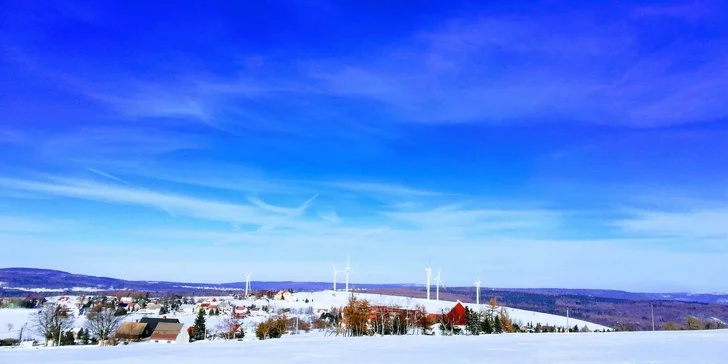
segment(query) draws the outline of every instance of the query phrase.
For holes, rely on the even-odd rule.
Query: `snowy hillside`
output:
[[[333,307],[341,307],[346,305],[350,296],[344,292],[325,291],[309,293],[303,292],[294,294],[294,301],[270,301],[275,308],[305,308],[311,306],[315,309],[327,309]],[[449,311],[456,303],[451,301],[439,301],[395,296],[361,293],[355,293],[356,297],[368,300],[372,305],[389,306],[398,306],[404,308],[413,308],[418,305],[423,305],[428,313],[440,313]],[[516,309],[506,308],[510,318],[515,322],[520,321],[524,323],[531,322],[546,325],[567,326],[567,317]],[[579,327],[586,325],[592,330],[602,330],[608,327],[572,318],[568,320],[570,326],[579,325]],[[486,304],[477,305],[473,303],[464,303],[462,304],[473,309],[477,312],[486,308]],[[248,305],[254,302],[239,301],[240,304]],[[305,303],[307,298],[310,303]]]
[[[133,362],[191,364],[225,364],[237,362],[284,362],[289,364],[440,363],[560,363],[564,364],[591,363],[671,364],[678,363],[692,364],[725,363],[725,344],[728,340],[728,330],[703,331],[565,334],[528,334],[438,337],[410,336],[346,338],[342,337],[323,337],[314,333],[306,335],[286,336],[277,340],[255,341],[228,341],[198,342],[183,346],[143,344],[111,347],[90,346],[51,348],[0,348],[0,363],[66,364],[87,363],[113,364]]]

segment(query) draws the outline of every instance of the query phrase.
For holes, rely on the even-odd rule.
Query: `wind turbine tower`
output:
[[[430,295],[431,277],[432,269],[430,268],[425,268],[425,270],[427,273],[426,291],[427,293],[427,300],[430,300]]]
[[[251,283],[250,278],[254,270],[246,274],[245,296],[245,298],[248,298],[250,294],[251,290]]]
[[[444,284],[441,279],[441,268],[440,270],[439,268],[437,277],[435,277],[436,285],[436,300],[439,301],[439,290],[440,286],[442,286],[444,290],[446,288]]]
[[[476,304],[479,305],[480,294],[480,290],[481,282],[478,276],[477,281],[473,282],[476,286]]]
[[[336,265],[332,265],[333,267],[334,277],[333,284],[333,288],[334,292],[337,290],[336,285],[337,281],[337,277],[338,273],[341,273],[345,271],[337,270],[335,266]]]

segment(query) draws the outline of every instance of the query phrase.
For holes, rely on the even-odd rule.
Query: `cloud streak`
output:
[[[0,184],[13,189],[29,191],[62,197],[76,198],[110,203],[154,207],[162,206],[180,215],[194,218],[240,224],[267,225],[274,221],[283,224],[287,223],[278,220],[272,215],[264,213],[259,209],[249,205],[240,205],[206,200],[178,195],[160,193],[136,188],[116,186],[81,180],[70,180],[66,183],[49,183],[1,178]]]

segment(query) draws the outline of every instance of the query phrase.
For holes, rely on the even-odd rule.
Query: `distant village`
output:
[[[0,309],[32,309],[27,321],[9,329],[16,335],[2,339],[2,345],[46,346],[69,345],[127,345],[131,343],[180,344],[203,340],[265,340],[314,331],[327,336],[406,335],[471,335],[513,333],[537,333],[611,331],[605,328],[592,330],[585,326],[559,326],[542,322],[524,322],[510,318],[508,312],[493,299],[477,312],[459,301],[450,303],[436,301],[441,309],[429,313],[425,304],[402,305],[373,303],[352,291],[295,292],[291,290],[251,292],[248,296],[241,295],[198,297],[175,295],[155,297],[145,292],[127,292],[115,295],[88,295],[47,297],[5,298],[0,301]],[[335,296],[340,305],[327,303]]]

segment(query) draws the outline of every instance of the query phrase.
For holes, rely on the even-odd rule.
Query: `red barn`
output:
[[[462,326],[467,325],[466,314],[465,316],[466,311],[465,308],[459,300],[456,304],[446,315],[447,320],[458,326]]]
[[[459,300],[454,307],[445,315],[445,321],[450,322],[457,326],[463,326],[467,325],[466,315],[465,314],[465,308]],[[438,314],[431,313],[427,315],[428,319],[435,321],[441,321],[442,315]]]

